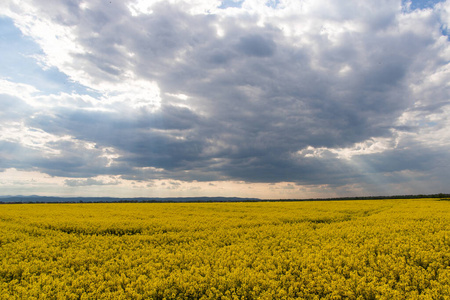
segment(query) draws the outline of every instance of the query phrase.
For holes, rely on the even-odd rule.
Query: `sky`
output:
[[[449,35],[450,1],[436,1],[226,0],[164,0],[88,0],[3,0],[0,5],[0,195],[155,197],[231,196],[278,199],[381,195],[450,193],[450,39]]]

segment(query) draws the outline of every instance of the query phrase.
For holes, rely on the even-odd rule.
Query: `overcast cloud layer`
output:
[[[114,195],[121,189],[121,196],[226,195],[271,198],[299,198],[313,196],[370,195],[449,192],[450,164],[450,45],[448,33],[450,1],[432,3],[389,1],[237,1],[56,1],[7,1],[1,4],[2,23],[0,87],[0,184],[3,194],[47,194]]]

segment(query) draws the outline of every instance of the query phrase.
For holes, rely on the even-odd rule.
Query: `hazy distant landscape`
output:
[[[50,6],[43,0],[3,0],[0,6],[0,195],[48,195],[64,197],[170,198],[231,197],[270,199],[320,199],[377,195],[407,195],[449,193],[450,135],[450,69],[449,0],[400,0],[379,2],[308,0],[295,1],[213,0],[191,0],[57,1]]]
[[[225,197],[187,197],[165,198],[125,198],[103,197],[60,197],[38,196],[0,196],[0,202],[7,203],[78,203],[87,202],[85,203],[94,202],[228,202],[251,201],[262,201],[261,199],[253,198]]]
[[[0,203],[99,203],[103,202],[107,203],[122,202],[127,202],[131,203],[136,202],[162,203],[167,202],[244,202],[262,202],[285,201],[322,201],[345,200],[363,200],[386,199],[409,199],[432,198],[442,198],[440,199],[450,198],[450,194],[446,194],[438,193],[440,194],[420,195],[405,195],[383,196],[350,197],[330,198],[293,199],[266,199],[252,198],[230,197],[183,197],[161,198],[142,197],[138,198],[125,198],[103,197],[62,197],[40,196],[33,195],[29,196],[0,196]]]

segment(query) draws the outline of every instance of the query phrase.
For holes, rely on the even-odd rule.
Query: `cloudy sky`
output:
[[[45,1],[3,0],[0,9],[0,195],[31,195],[149,197],[184,196],[233,196],[271,198],[294,198],[431,193],[449,192],[450,164],[450,1],[236,0],[221,1],[205,0],[128,0],[59,0]]]

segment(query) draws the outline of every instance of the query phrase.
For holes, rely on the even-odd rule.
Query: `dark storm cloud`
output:
[[[199,117],[190,110],[185,108],[166,105],[158,111],[154,113],[145,110],[125,111],[112,111],[92,110],[68,108],[64,107],[54,109],[51,114],[38,114],[33,118],[28,121],[28,125],[42,128],[51,133],[58,134],[67,133],[77,131],[79,138],[101,142],[104,139],[114,139],[114,135],[120,134],[121,130],[125,133],[136,130],[147,131],[151,129],[166,130],[177,130],[181,131],[190,129],[200,122]]]
[[[241,37],[237,46],[240,51],[247,55],[252,56],[265,57],[274,55],[276,44],[271,40],[269,40],[259,35],[249,35],[247,36]]]
[[[331,152],[322,157],[304,157],[298,152],[309,147],[335,149],[349,147],[373,138],[394,138],[393,132],[406,129],[413,131],[418,129],[412,126],[398,124],[399,116],[412,109],[417,99],[410,86],[421,72],[427,71],[425,61],[440,67],[447,63],[437,57],[441,50],[436,45],[439,20],[431,17],[420,25],[437,32],[424,34],[413,29],[405,30],[400,25],[400,8],[388,1],[381,7],[352,6],[326,9],[314,15],[319,22],[331,20],[336,23],[328,32],[314,26],[298,37],[290,37],[274,24],[259,24],[257,17],[247,14],[237,16],[193,15],[166,1],[153,4],[151,14],[132,15],[124,3],[89,2],[89,9],[81,10],[74,2],[60,3],[44,13],[51,20],[65,26],[75,26],[76,39],[85,52],[73,55],[74,63],[95,81],[117,84],[124,81],[127,71],[141,79],[158,83],[162,101],[160,110],[130,108],[124,103],[106,106],[105,110],[56,107],[49,112],[38,114],[27,120],[26,124],[56,135],[71,135],[77,140],[95,143],[97,149],[83,150],[76,143],[48,145],[62,151],[57,159],[28,162],[53,176],[90,177],[100,174],[121,175],[125,178],[139,180],[162,178],[186,180],[241,180],[251,182],[293,181],[303,184],[326,184],[343,185],[361,180],[357,170]],[[433,164],[433,159],[412,150],[392,150],[355,158],[355,162],[370,167],[372,172],[383,173],[413,169],[423,171]],[[434,92],[440,97],[420,110],[437,111],[447,104],[445,92]],[[118,156],[109,167],[102,151],[109,146]],[[342,24],[353,20],[361,27],[353,31],[344,28]],[[176,94],[188,95],[187,100],[177,100]],[[67,181],[67,185],[78,185],[79,181]]]
[[[78,145],[74,142],[60,142],[56,144],[51,142],[46,145],[54,149],[58,149],[61,153],[46,153],[45,149],[31,148],[28,145],[24,146],[19,142],[10,142],[0,141],[1,150],[0,168],[15,168],[25,170],[39,170],[52,176],[77,177],[90,177],[95,176],[104,172],[105,158],[102,158],[98,150],[93,150],[89,151],[85,148]],[[108,172],[114,172],[114,168]]]
[[[369,167],[367,171],[370,173],[385,173],[405,171],[425,171],[434,169],[444,165],[450,165],[450,158],[444,154],[448,151],[444,148],[438,147],[433,148],[416,145],[415,149],[411,149],[389,150],[382,153],[360,156],[354,158],[355,163]]]
[[[41,114],[29,121],[28,125],[44,129],[47,132],[58,135],[71,134],[76,133],[76,138],[84,141],[95,142],[97,147],[114,147],[122,156],[118,163],[125,162],[131,167],[159,167],[171,169],[185,162],[198,159],[204,144],[198,136],[197,141],[190,138],[190,131],[201,122],[193,112],[186,108],[170,106],[164,106],[156,114],[145,111],[135,111],[130,115],[119,112],[110,112],[66,109],[57,110],[51,115]],[[65,148],[69,149],[72,147],[65,147],[66,144],[50,145],[56,149]],[[78,164],[75,160],[71,159],[72,164]],[[70,152],[76,154],[77,148]]]
[[[30,167],[30,166],[21,161],[20,158],[22,156],[28,156],[30,151],[18,144],[13,142],[7,141],[0,141],[0,146],[2,150],[0,154],[0,168],[4,169],[13,167],[24,168]]]

